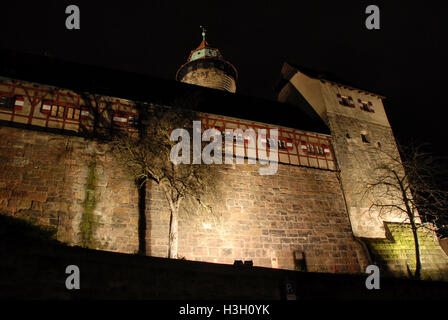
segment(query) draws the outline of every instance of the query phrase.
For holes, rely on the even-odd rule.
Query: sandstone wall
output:
[[[80,138],[0,126],[0,213],[28,219],[38,224],[57,228],[58,239],[70,244],[123,252],[133,252],[138,249],[137,226],[138,221],[137,194],[133,183],[126,174],[106,152],[106,146],[87,141]]]
[[[367,239],[366,241],[372,254],[375,263],[387,274],[391,274],[395,276],[405,277],[409,277],[409,270],[413,275],[416,266],[414,241],[412,232],[410,226],[401,224],[391,223],[386,223],[386,227],[389,234],[389,239]],[[448,257],[439,244],[439,242],[432,232],[422,228],[418,230],[422,269],[421,276],[423,280],[448,280]]]
[[[232,92],[236,92],[236,83],[234,79],[221,70],[216,68],[199,68],[186,74],[181,80],[183,82],[202,86]]]
[[[222,214],[222,221],[215,224],[210,220],[201,220],[193,216],[180,221],[180,229],[179,254],[190,260],[231,263],[235,260],[253,260],[255,265],[288,269],[301,269],[300,261],[304,252],[308,271],[341,272],[360,272],[360,263],[358,256],[364,257],[353,238],[338,180],[334,172],[295,166],[280,165],[277,174],[270,176],[259,176],[257,165],[223,166],[218,198],[213,207]],[[148,191],[150,199],[149,203],[148,240],[151,245],[151,255],[163,257],[167,255],[169,213],[162,195],[157,187],[153,187]]]
[[[342,178],[354,234],[360,237],[369,237],[374,238],[381,237],[385,237],[384,225],[383,221],[400,222],[404,220],[403,215],[385,212],[380,215],[374,208],[370,208],[372,203],[371,194],[365,193],[367,184],[370,180],[377,181],[375,177],[377,167],[390,156],[400,158],[397,149],[391,128],[376,124],[337,114],[330,114],[328,116],[333,133],[333,143],[336,156],[341,173]],[[361,136],[362,133],[367,135],[369,142],[363,142]]]
[[[221,219],[217,222],[192,216],[181,218],[179,224],[179,254],[187,259],[231,264],[235,260],[253,260],[254,265],[290,269],[304,269],[304,264],[299,260],[306,260],[307,271],[332,272],[360,272],[360,264],[365,264],[363,252],[354,241],[336,172],[281,164],[277,174],[270,176],[260,176],[256,165],[228,165],[220,168],[221,179],[214,204],[215,210],[221,214]],[[107,151],[107,146],[81,138],[0,126],[0,213],[28,218],[41,225],[57,227],[59,239],[72,244],[113,251],[132,253],[138,251],[138,196],[133,181]],[[168,231],[169,215],[165,199],[156,185],[148,185],[146,210],[147,224],[147,255],[166,257],[168,248]]]

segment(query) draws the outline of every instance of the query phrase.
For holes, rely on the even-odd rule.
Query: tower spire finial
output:
[[[204,42],[206,40],[205,36],[206,38],[206,31],[207,31],[204,26],[201,25],[200,27],[202,30],[202,34],[203,40]]]

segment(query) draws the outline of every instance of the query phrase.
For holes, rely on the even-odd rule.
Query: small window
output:
[[[79,120],[80,112],[80,110],[72,107],[68,107],[67,109],[67,113],[66,118],[68,119]]]
[[[321,146],[316,147],[318,148],[318,151],[319,155],[323,155],[324,154],[323,149]]]
[[[309,154],[318,155],[323,156],[330,155],[330,150],[328,146],[327,145],[323,145],[310,143],[306,143],[302,141],[301,144],[302,151]]]
[[[56,117],[57,115],[58,110],[58,106],[56,105],[52,105],[51,110],[51,114],[49,114],[53,117]]]
[[[67,111],[67,117],[68,119],[72,119],[74,114],[74,109],[72,108],[68,108]]]
[[[57,116],[60,118],[63,118],[64,117],[64,113],[65,109],[63,106],[58,106],[58,112]]]
[[[366,135],[365,134],[361,134],[362,142],[367,143],[369,143],[369,140],[368,140]]]
[[[128,124],[131,126],[136,127],[138,125],[138,121],[136,117],[137,116],[131,115],[128,118]]]
[[[371,102],[363,101],[359,99],[358,100],[358,101],[360,109],[364,111],[373,113],[374,111],[373,106]]]
[[[346,137],[347,139],[351,139],[351,137],[349,133],[346,133]]]
[[[353,99],[349,96],[346,96],[338,94],[337,95],[339,103],[340,104],[344,106],[350,107],[354,107]]]
[[[309,144],[307,145],[308,149],[308,152],[313,153],[315,152],[314,149],[313,145]]]
[[[3,108],[12,109],[13,107],[13,99],[9,97],[1,96],[0,99],[0,107]]]

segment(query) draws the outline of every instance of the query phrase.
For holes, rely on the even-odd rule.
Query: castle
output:
[[[141,107],[171,106],[178,98],[187,99],[193,96],[204,128],[229,129],[278,129],[278,172],[273,175],[258,175],[259,165],[240,164],[220,165],[219,198],[213,205],[223,218],[219,224],[196,217],[182,217],[179,222],[179,255],[188,260],[233,264],[235,260],[251,260],[254,266],[316,272],[345,273],[362,273],[368,264],[379,264],[384,271],[396,276],[405,276],[414,263],[412,236],[399,215],[380,216],[369,210],[370,203],[359,194],[361,178],[368,176],[383,151],[398,154],[393,134],[380,95],[353,87],[324,74],[288,63],[283,64],[276,102],[235,94],[238,77],[237,69],[225,59],[219,50],[209,45],[203,33],[203,40],[176,73],[177,82],[64,63],[53,59],[3,53],[0,78],[0,213],[30,220],[37,224],[54,228],[58,239],[71,245],[84,245],[95,249],[132,253],[138,250],[138,224],[139,214],[138,191],[132,178],[110,153],[106,143],[90,138],[92,130],[107,131],[112,128],[132,132]],[[166,257],[168,249],[169,210],[159,187],[153,183],[146,187],[146,255]],[[448,280],[448,259],[435,234],[421,234],[423,278]]]

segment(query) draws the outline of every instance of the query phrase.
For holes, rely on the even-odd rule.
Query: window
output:
[[[322,145],[318,144],[308,143],[301,141],[301,148],[304,153],[315,155],[325,156],[329,156],[331,155],[330,148],[329,146],[324,144]]]
[[[0,96],[0,107],[3,108],[9,109],[22,110],[23,108],[25,99],[24,96],[18,95],[17,95],[13,97],[4,96]]]
[[[361,134],[362,142],[367,143],[369,143],[369,139],[368,141],[366,134]]]
[[[136,127],[138,125],[138,121],[136,117],[137,116],[131,115],[128,118],[128,124],[131,126]]]
[[[374,110],[371,102],[363,101],[360,99],[358,99],[359,106],[361,110],[368,112],[372,112],[373,114]]]
[[[115,125],[121,126],[125,126],[128,122],[128,117],[124,114],[120,112],[117,112],[113,114],[112,120]]]
[[[116,126],[121,126],[125,127],[130,126],[136,127],[138,124],[137,114],[133,114],[119,111],[113,114],[112,119],[113,124],[118,125]]]
[[[80,116],[80,110],[72,107],[68,107],[67,109],[67,113],[66,118],[69,119],[78,120]]]
[[[46,114],[52,117],[59,118],[63,119],[64,118],[71,120],[79,120],[83,115],[81,109],[77,108],[73,105],[62,106],[57,104],[53,104],[53,102],[47,100],[42,102],[41,109],[41,113]]]
[[[51,117],[55,117],[62,118],[64,117],[64,113],[65,109],[63,106],[56,105],[52,105],[51,107],[50,114]]]
[[[354,104],[352,97],[348,96],[344,96],[344,95],[337,94],[338,99],[339,103],[340,104],[344,106],[351,107],[355,107]]]
[[[0,107],[3,108],[12,109],[13,107],[13,98],[4,96],[0,96]]]
[[[17,95],[16,97],[15,95],[14,109],[17,110],[22,110],[23,108],[25,99],[24,96]]]
[[[59,118],[63,118],[64,116],[65,107],[61,106],[58,106],[58,110],[57,117]]]
[[[287,150],[285,149],[287,149],[286,144],[287,143],[283,140],[278,140],[278,145],[279,149]]]

